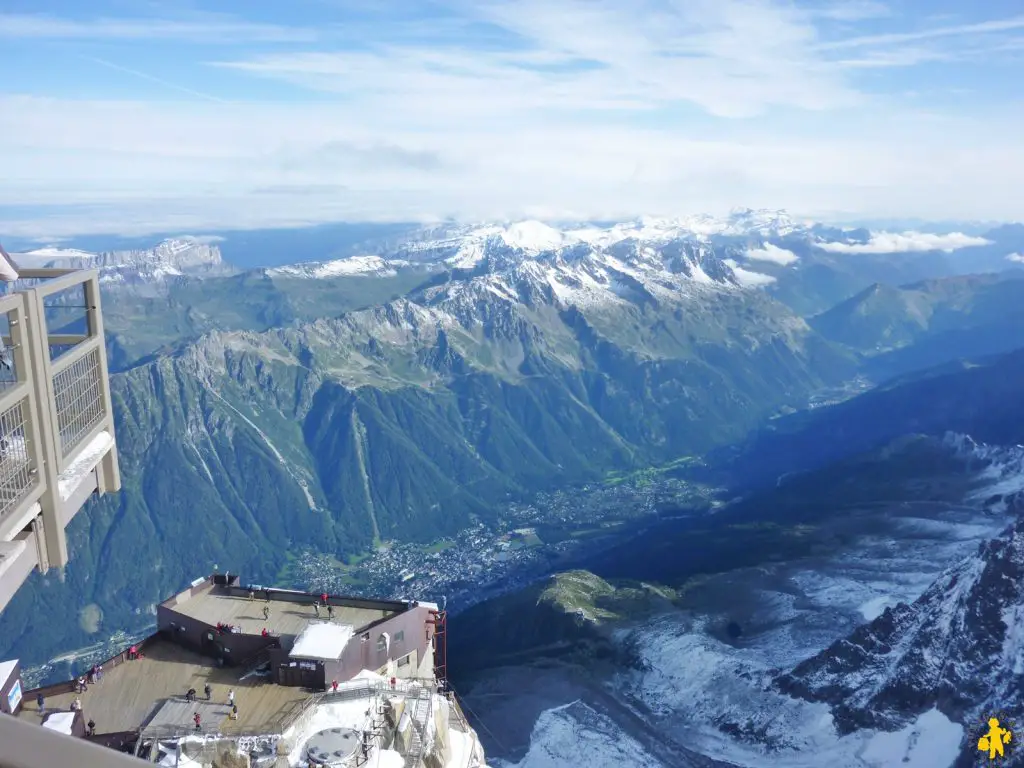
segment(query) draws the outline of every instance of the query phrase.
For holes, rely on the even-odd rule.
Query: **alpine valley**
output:
[[[451,676],[494,764],[512,766],[939,766],[975,764],[978,729],[993,712],[1024,713],[1024,409],[1024,225],[958,224],[885,231],[797,221],[784,212],[741,210],[728,215],[592,223],[538,222],[362,227],[357,241],[298,238],[292,256],[257,266],[241,255],[226,260],[233,240],[288,242],[288,233],[202,233],[118,251],[72,242],[14,254],[18,264],[99,268],[124,491],[91,505],[69,528],[70,565],[62,572],[34,576],[0,617],[0,657],[18,657],[40,677],[60,674],[152,624],[155,602],[215,566],[267,583],[449,600]],[[1011,751],[1006,765],[1024,765],[1024,750]]]

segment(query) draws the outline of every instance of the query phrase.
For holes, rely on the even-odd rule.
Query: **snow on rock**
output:
[[[368,709],[372,715],[371,701],[365,697],[352,700],[319,705],[311,718],[298,733],[284,733],[285,738],[293,739],[294,747],[288,757],[290,766],[306,766],[305,745],[312,736],[320,731],[332,728],[347,728],[361,731],[369,729],[371,722]]]
[[[352,679],[353,682],[358,681],[366,681],[381,684],[387,682],[388,678],[371,670],[365,669],[357,673]]]
[[[901,728],[916,714],[930,706],[939,706],[959,722],[973,722],[987,709],[1018,709],[1024,705],[1024,692],[1015,681],[1021,661],[1021,619],[1024,608],[1024,519],[1018,519],[1010,528],[943,572],[917,600],[886,609],[881,615],[779,678],[780,689],[811,701],[823,701],[833,706],[843,731],[866,727]]]
[[[404,768],[405,764],[405,760],[399,752],[388,749],[383,750],[377,750],[376,754],[370,758],[370,764],[380,768]]]
[[[176,751],[162,750],[162,755],[157,765],[164,766],[167,768],[203,768],[203,763],[192,759],[183,750],[179,757]]]
[[[30,263],[35,267],[37,261],[47,261],[81,259],[93,259],[97,254],[77,249],[54,247],[50,246],[16,254],[12,254],[20,262]]]
[[[858,609],[866,621],[872,621],[883,613],[885,609],[893,607],[898,601],[887,595],[880,595],[869,600],[861,604]]]
[[[396,275],[398,267],[405,266],[408,262],[387,260],[377,255],[358,255],[324,262],[312,262],[267,269],[266,273],[271,276],[317,279],[345,276],[365,276],[388,277]]]
[[[712,758],[751,768],[878,768],[897,766],[947,768],[973,745],[964,739],[965,725],[981,722],[981,711],[1024,711],[1020,676],[1024,670],[1024,519],[1024,497],[1009,495],[1001,508],[991,497],[993,489],[1013,490],[1024,473],[1020,448],[993,448],[953,435],[946,439],[978,463],[972,507],[916,518],[910,510],[894,519],[883,534],[862,537],[855,548],[824,563],[775,565],[726,573],[702,587],[709,601],[723,593],[754,606],[742,620],[745,628],[758,627],[734,645],[719,639],[723,618],[678,611],[618,633],[641,661],[638,669],[621,671],[608,689],[677,743]],[[558,768],[609,761],[623,765],[657,764],[648,757],[625,760],[618,751],[623,740],[605,745],[606,754],[579,760],[563,745],[573,739],[566,714],[553,710],[539,719],[524,766],[543,765]]]
[[[760,238],[785,235],[799,228],[784,212],[742,209],[722,219],[704,215],[673,218],[644,217],[607,226],[559,227],[533,220],[512,223],[446,227],[422,231],[387,252],[387,256],[415,262],[440,262],[458,269],[474,269],[484,265],[492,272],[516,266],[524,260],[539,260],[557,270],[567,263],[587,262],[599,268],[610,266],[612,257],[634,269],[632,276],[640,279],[654,272],[681,275],[701,283],[760,285],[770,281],[767,276],[746,277],[746,283],[733,277],[731,272],[720,268],[721,262],[711,246],[712,236],[756,236]],[[750,252],[784,265],[792,263],[797,257],[790,252],[769,243]],[[692,251],[683,263],[670,264],[681,247]],[[702,258],[691,258],[699,246],[705,249]],[[624,262],[619,255],[630,250],[631,254]]]
[[[1003,611],[1002,620],[1006,627],[1006,634],[1003,646],[1003,659],[1005,666],[1012,674],[1017,676],[1024,675],[1024,605],[1009,606]]]
[[[567,237],[557,230],[547,225],[537,221],[525,221],[511,225],[502,232],[500,236],[507,245],[527,251],[538,252],[553,250],[563,245],[566,241]]]
[[[915,721],[899,731],[893,732],[879,732],[872,735],[861,753],[861,757],[868,765],[877,766],[901,765],[907,768],[948,768],[954,761],[965,731],[961,725],[951,722],[945,715],[933,708],[919,716]]]
[[[642,766],[646,768],[662,768],[663,764],[648,753],[639,742],[628,735],[612,721],[581,702],[576,702],[543,712],[534,726],[530,747],[525,757],[516,764],[493,758],[489,763],[496,768],[578,768],[583,765],[589,768],[623,768],[627,766]]]
[[[464,733],[451,727],[449,731],[450,757],[445,768],[470,768],[472,758],[473,738],[470,734]]]
[[[230,272],[230,268],[224,264],[219,248],[207,238],[186,236],[164,239],[153,248],[110,251],[94,253],[81,250],[46,247],[13,255],[17,264],[22,267],[56,267],[82,269],[97,268],[101,270],[101,280],[105,283],[134,283],[142,281],[158,281],[187,274],[203,275]]]

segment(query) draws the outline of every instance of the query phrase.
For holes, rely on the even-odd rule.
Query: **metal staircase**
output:
[[[410,696],[407,700],[407,705],[410,716],[412,731],[412,735],[406,761],[406,768],[418,768],[421,763],[426,745],[428,722],[432,712],[432,695],[430,690],[426,688],[418,688],[414,697]]]

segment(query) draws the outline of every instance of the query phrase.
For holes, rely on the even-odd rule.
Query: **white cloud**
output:
[[[1017,263],[1024,263],[1024,254],[1016,253],[1011,253],[1004,258],[1009,261]]]
[[[875,254],[938,251],[951,252],[962,248],[993,244],[990,240],[957,232],[946,234],[935,234],[915,232],[897,233],[883,233],[873,233],[868,243],[850,243],[828,242],[818,243],[816,247],[831,252],[853,254]]]
[[[883,3],[872,0],[838,0],[815,10],[816,15],[835,21],[850,22],[887,17],[892,15],[890,8]]]
[[[912,32],[880,34],[854,37],[821,44],[819,48],[825,50],[856,48],[952,37],[962,37],[1004,32],[1010,32],[1024,28],[1024,16],[1017,16],[1012,18],[992,20],[982,22],[930,28]]]
[[[196,20],[180,21],[146,18],[142,17],[125,19],[102,18],[86,21],[74,20],[39,14],[22,14],[0,13],[0,37],[20,40],[31,39],[134,40],[171,40],[216,43],[220,45],[259,42],[310,42],[321,36],[316,30],[233,20],[216,15],[204,14]]]
[[[198,236],[192,235],[180,235],[176,236],[173,236],[169,239],[188,240],[201,245],[212,245],[225,241],[226,237],[215,235],[202,235]]]
[[[777,278],[765,274],[745,269],[739,266],[735,260],[731,259],[725,259],[724,263],[732,269],[733,273],[742,287],[763,287],[776,282]]]
[[[799,260],[799,257],[791,251],[766,242],[762,248],[747,250],[745,255],[748,259],[769,262],[785,266],[792,264]]]
[[[572,211],[590,218],[726,211],[735,206],[785,208],[811,217],[823,210],[870,216],[1024,219],[1018,181],[1024,173],[1024,150],[1017,135],[1022,116],[1012,103],[956,115],[915,110],[863,92],[856,79],[866,67],[905,65],[931,54],[907,49],[915,40],[865,37],[848,46],[831,49],[822,29],[883,12],[873,2],[825,2],[813,13],[781,0],[698,0],[669,3],[653,0],[441,0],[464,23],[486,23],[516,44],[481,43],[476,32],[446,33],[439,44],[437,25],[394,21],[359,29],[360,47],[343,51],[328,23],[313,31],[215,18],[179,21],[69,20],[0,14],[0,34],[65,39],[273,42],[269,47],[214,48],[217,70],[208,82],[174,72],[174,83],[150,74],[146,65],[105,52],[103,62],[120,84],[143,84],[160,97],[178,95],[179,102],[70,99],[8,94],[0,96],[0,233],[51,237],[95,231],[140,232],[313,223],[338,219],[394,220],[531,216],[538,211]],[[238,76],[252,78],[237,93],[268,87],[284,95],[279,101],[246,101],[215,86]],[[318,37],[316,47],[277,43]]]
[[[695,0],[674,5],[652,0],[518,0],[514,2],[487,0],[457,4],[470,16],[520,37],[522,44],[506,50],[483,51],[469,39],[461,45],[436,46],[427,41],[352,51],[283,53],[214,62],[218,66],[280,80],[316,90],[357,96],[373,104],[394,107],[399,97],[412,100],[407,109],[430,113],[455,102],[502,113],[525,109],[589,109],[635,110],[691,102],[715,116],[744,117],[756,115],[774,105],[820,110],[856,105],[863,100],[834,67],[828,67],[822,55],[811,52],[818,34],[808,18],[787,5],[766,0]]]

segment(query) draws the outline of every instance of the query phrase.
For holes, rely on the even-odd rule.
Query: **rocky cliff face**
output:
[[[968,734],[959,765],[976,765],[978,727],[994,714],[1021,712],[1024,707],[1024,516],[997,537],[981,546],[977,552],[948,569],[912,604],[901,603],[777,679],[778,688],[797,697],[831,704],[837,727],[843,733],[866,727],[895,731],[933,707],[964,726]],[[1024,497],[1019,492],[999,500],[1024,515]],[[1024,761],[1024,753],[1013,758],[1016,765]]]
[[[33,267],[52,267],[82,269],[100,269],[102,282],[109,286],[150,284],[188,275],[199,276],[230,275],[234,270],[225,263],[217,246],[200,238],[182,237],[164,240],[152,248],[92,253],[75,249],[45,248],[18,254],[14,257],[19,265]]]

